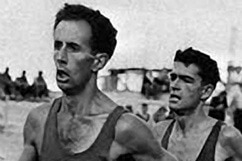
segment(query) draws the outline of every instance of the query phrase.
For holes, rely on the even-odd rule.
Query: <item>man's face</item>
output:
[[[92,71],[91,68],[93,63],[94,57],[91,53],[90,40],[92,34],[90,25],[85,21],[79,20],[81,21],[61,21],[57,26],[54,32],[54,59],[57,70],[56,78],[58,87],[65,92],[71,94],[75,94],[81,91],[85,87],[87,83],[90,79],[92,75]]]
[[[171,90],[170,94],[169,103],[170,108],[176,110],[174,111],[194,110],[197,106],[199,104],[202,93],[202,89],[203,89],[201,84],[202,78],[198,75],[199,69],[196,65],[192,64],[186,67],[183,62],[174,62],[174,65],[172,70],[170,74],[170,86]]]

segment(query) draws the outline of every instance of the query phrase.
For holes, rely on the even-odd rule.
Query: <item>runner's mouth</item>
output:
[[[170,99],[176,99],[180,100],[182,98],[180,96],[173,94],[171,94],[170,97]]]
[[[69,77],[69,75],[66,71],[58,69],[57,71],[57,75],[56,75],[58,83],[59,82],[64,82],[68,81]]]

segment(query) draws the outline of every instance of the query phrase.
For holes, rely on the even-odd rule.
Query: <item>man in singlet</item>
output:
[[[116,45],[116,31],[109,20],[99,12],[81,5],[73,5],[65,4],[64,8],[57,13],[54,28],[54,59],[57,71],[56,76],[57,83],[59,87],[63,92],[63,96],[55,100],[50,104],[46,104],[31,111],[28,116],[24,128],[24,149],[19,161],[87,161],[132,160],[148,160],[173,161],[175,159],[161,147],[145,123],[134,115],[128,113],[109,98],[97,88],[97,74],[99,70],[103,68],[112,55]]]
[[[176,53],[174,60],[173,68],[170,74],[170,85],[171,91],[169,101],[169,107],[175,114],[175,118],[172,120],[159,122],[155,127],[154,130],[162,147],[166,149],[177,157],[179,161],[217,161],[232,160],[232,158],[236,158],[242,161],[242,137],[238,130],[231,126],[229,126],[222,122],[212,118],[206,115],[203,109],[206,100],[210,97],[216,86],[216,84],[220,79],[217,63],[207,55],[191,48],[189,48],[183,51],[179,50]]]

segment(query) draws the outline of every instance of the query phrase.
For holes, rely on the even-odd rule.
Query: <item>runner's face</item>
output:
[[[73,94],[80,92],[83,89],[90,79],[92,75],[92,71],[91,68],[93,63],[94,57],[91,53],[90,40],[92,34],[90,25],[85,21],[79,20],[81,21],[61,21],[57,26],[54,32],[54,59],[57,70],[56,78],[58,87],[66,93]]]
[[[196,108],[200,102],[202,94],[202,89],[203,89],[201,84],[202,78],[198,75],[199,69],[196,65],[192,64],[186,67],[183,62],[174,62],[173,68],[170,74],[170,86],[171,90],[170,94],[169,103],[170,108],[176,110],[192,110]]]

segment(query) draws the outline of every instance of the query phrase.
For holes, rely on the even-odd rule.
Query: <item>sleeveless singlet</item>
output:
[[[215,161],[215,153],[216,145],[219,135],[220,129],[221,131],[221,126],[225,124],[221,121],[217,121],[213,127],[206,141],[205,142],[204,146],[203,146],[201,151],[196,160],[197,161]],[[166,149],[168,148],[169,139],[172,132],[172,130],[174,126],[175,120],[173,120],[168,127],[161,142],[162,147]],[[228,161],[232,161],[231,158],[229,158],[225,160]]]
[[[126,110],[122,107],[120,106],[116,107],[114,111],[109,115],[100,132],[97,138],[93,144],[86,150],[83,152],[75,154],[69,152],[62,147],[60,143],[58,138],[57,125],[57,113],[61,106],[61,98],[55,100],[50,110],[45,126],[44,136],[43,143],[40,156],[39,159],[41,161],[106,161],[108,157],[110,147],[114,139],[115,135],[115,126],[117,122],[120,117]]]

